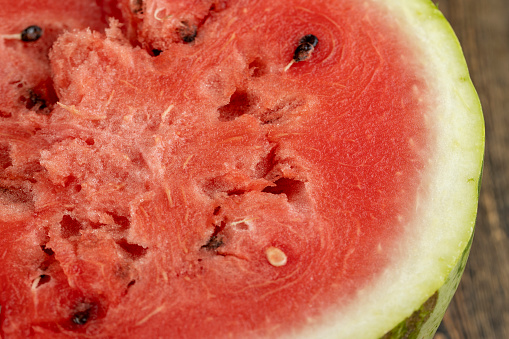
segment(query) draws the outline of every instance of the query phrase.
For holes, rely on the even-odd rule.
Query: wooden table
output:
[[[509,339],[509,333],[509,154],[509,0],[438,0],[439,7],[451,23],[462,44],[473,82],[478,91],[484,109],[486,128],[486,150],[484,172],[475,236],[468,264],[457,292],[436,335],[436,339],[470,339]]]

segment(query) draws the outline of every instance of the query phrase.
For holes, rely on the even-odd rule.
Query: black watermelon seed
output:
[[[300,39],[299,44],[296,49],[294,53],[293,60],[295,62],[300,62],[308,59],[311,55],[314,50],[314,49],[318,43],[318,38],[312,34],[309,34],[304,36]]]
[[[74,306],[74,308],[70,315],[62,325],[65,328],[72,331],[81,331],[85,329],[85,326],[88,326],[96,320],[105,317],[107,309],[107,307],[105,307],[97,300],[86,300],[78,301]]]
[[[25,103],[26,108],[30,110],[35,109],[33,110],[39,111],[37,110],[42,110],[47,107],[47,104],[45,99],[40,95],[36,93],[32,90],[28,90],[28,97]]]
[[[224,244],[223,239],[216,236],[212,236],[207,243],[200,248],[203,248],[209,250],[216,250]]]
[[[214,231],[208,241],[205,245],[201,246],[201,248],[214,251],[216,250],[223,245],[224,245],[223,237],[220,237],[219,233],[226,227],[226,224],[223,220],[220,225],[215,225]]]
[[[185,43],[190,43],[194,41],[197,35],[197,27],[193,25],[190,25],[186,22],[182,22],[182,27],[179,28],[178,31],[181,38]]]
[[[72,317],[72,322],[77,325],[84,325],[88,322],[90,315],[90,309],[88,309],[83,311],[75,313]]]
[[[310,35],[306,35],[300,39],[300,44],[311,43],[315,48],[318,43],[318,38],[312,34],[308,34]]]
[[[314,47],[311,43],[305,42],[307,43],[301,43],[296,49],[294,53],[293,60],[296,62],[300,62],[305,60],[309,58],[314,49]]]
[[[37,40],[42,36],[43,32],[42,28],[38,26],[34,25],[33,25],[24,29],[21,33],[21,40],[27,42],[32,42]]]
[[[135,1],[131,1],[131,9],[133,14],[143,14],[143,0],[133,0]]]

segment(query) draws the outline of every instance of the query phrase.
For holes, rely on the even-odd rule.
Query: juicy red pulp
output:
[[[204,1],[192,8],[173,1],[162,10],[149,1],[120,3],[125,26],[120,29],[114,22],[105,34],[83,30],[64,34],[52,45],[45,71],[38,78],[18,80],[33,87],[50,76],[57,98],[47,115],[28,108],[9,96],[9,114],[0,119],[0,158],[1,246],[0,300],[4,333],[71,335],[78,333],[115,336],[166,335],[194,338],[229,336],[272,336],[317,320],[325,309],[346,305],[360,288],[368,286],[387,264],[411,214],[426,150],[427,134],[423,112],[430,103],[412,51],[398,31],[385,23],[386,13],[378,6],[361,7],[353,0],[336,2]],[[291,60],[302,36],[313,34],[320,39],[309,58],[283,71]],[[266,250],[274,247],[286,254],[286,264],[277,267],[268,261]],[[9,93],[17,92],[15,73],[2,88]],[[12,61],[11,46],[2,47],[2,57]],[[113,12],[111,2],[97,2],[108,6],[102,13]],[[182,30],[197,31],[190,41]]]

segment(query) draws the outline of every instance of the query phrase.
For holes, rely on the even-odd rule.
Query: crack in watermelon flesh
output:
[[[42,1],[19,10],[24,16],[13,16],[18,4],[3,2],[1,30],[11,34],[34,22],[44,28],[43,38],[32,44],[10,41],[0,42],[1,61],[0,137],[0,277],[1,331],[6,337],[96,335],[118,336],[167,335],[182,338],[275,335],[319,321],[323,312],[346,305],[359,289],[369,287],[390,261],[412,215],[430,140],[425,113],[432,100],[410,43],[390,22],[390,14],[374,2],[342,1],[203,1],[191,8],[185,1],[122,1],[99,1],[95,3]],[[311,57],[285,71],[300,38],[312,33],[320,40]],[[266,254],[275,248],[286,256],[283,265],[273,265]],[[105,24],[109,15],[118,18]]]

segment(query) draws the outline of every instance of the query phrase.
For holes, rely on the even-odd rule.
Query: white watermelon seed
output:
[[[285,253],[280,249],[276,247],[271,246],[266,249],[265,253],[268,261],[271,265],[277,267],[284,266],[287,262],[287,257]]]

